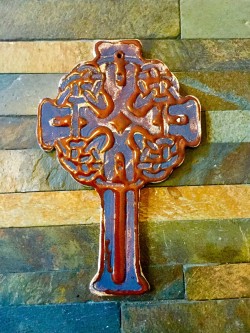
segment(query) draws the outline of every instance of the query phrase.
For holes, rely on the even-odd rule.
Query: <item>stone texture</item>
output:
[[[99,221],[101,203],[98,194],[94,191],[68,191],[66,192],[61,191],[57,192],[39,192],[20,194],[0,194],[2,219],[0,225],[2,227],[18,226],[18,227],[54,225],[87,224],[98,223]]]
[[[167,274],[164,273],[165,265],[188,264],[227,263],[250,262],[250,238],[249,219],[203,220],[173,221],[140,223],[140,239],[142,266],[146,275],[151,277],[150,284],[161,284],[162,278],[167,282]],[[0,273],[32,272],[82,270],[96,270],[97,264],[99,233],[99,224],[91,225],[57,226],[25,228],[0,228]],[[175,267],[170,275],[178,276],[178,267]],[[152,272],[162,272],[162,277]],[[171,267],[166,269],[171,270]]]
[[[21,3],[17,0],[6,3],[0,1],[0,10],[2,17],[0,28],[0,39],[4,40],[39,39],[106,39],[129,38],[158,38],[175,37],[180,33],[179,22],[179,4],[177,0],[160,0],[156,2],[152,2],[151,0],[137,1],[128,0],[118,1],[107,0],[102,2],[98,1],[84,0],[86,1],[74,0],[73,6],[71,0],[61,0],[59,6],[56,0],[49,0],[37,1],[27,0]]]
[[[93,269],[83,269],[79,271],[59,271],[43,272],[25,273],[1,274],[0,293],[0,306],[16,305],[49,304],[73,303],[78,302],[98,300],[98,297],[92,296],[88,288],[91,279],[95,273],[94,266]]]
[[[92,263],[92,267],[88,268],[83,268],[78,271],[65,271],[65,270],[41,272],[2,274],[0,276],[0,305],[5,306],[9,305],[52,304],[83,302],[92,301],[99,302],[104,299],[90,293],[89,288],[89,284],[97,269],[97,261]],[[146,294],[139,296],[115,297],[105,297],[105,300],[142,300],[162,300],[184,298],[184,292],[183,273],[181,265],[148,266],[145,275],[146,273],[152,289]]]
[[[202,139],[203,143],[233,143],[250,142],[250,133],[246,124],[250,123],[250,111],[244,110],[237,110],[233,111],[207,111],[202,114]],[[36,132],[37,121],[36,117],[27,116],[9,117],[0,116],[0,130],[2,134],[0,140],[0,149],[30,149],[39,147],[37,143]]]
[[[250,121],[250,111],[235,111],[213,112],[208,112],[205,114],[206,122],[206,129],[205,127],[206,135],[205,140],[208,142],[250,142],[250,133],[249,129]]]
[[[192,185],[239,184],[250,184],[250,143],[244,143],[239,144],[231,143],[214,143],[212,144],[203,144],[196,148],[187,150],[184,163],[174,171],[170,178],[163,182],[158,184],[153,184],[150,186],[187,186]]]
[[[250,150],[250,143],[214,143],[210,144],[203,144],[194,150],[192,149],[187,149],[184,163],[178,168],[173,173],[166,181],[158,184],[150,184],[150,187],[199,185],[240,184],[246,184],[250,183],[250,162],[249,158]],[[49,153],[45,153],[38,149],[27,149],[25,150],[0,150],[0,192],[16,192],[39,191],[64,190],[74,190],[87,188],[74,180],[61,166],[57,161],[55,152]],[[34,139],[34,133],[30,132],[33,137]],[[37,144],[33,141],[33,145]]]
[[[228,70],[233,71],[244,70],[248,71],[250,63],[249,55],[250,39],[214,40],[167,40],[147,39],[149,40],[142,40],[143,47],[143,51],[145,58],[162,60],[172,71],[223,71]],[[75,65],[81,61],[87,61],[93,59],[92,50],[94,46],[94,41],[40,41],[22,42],[0,42],[0,73],[66,73],[72,70]]]
[[[186,297],[190,300],[218,299],[250,297],[250,264],[245,263],[231,264],[215,266],[189,266],[185,267]]]
[[[56,158],[55,153],[45,153],[38,149],[33,150],[10,150],[6,151],[0,150],[0,192],[16,192],[37,191],[62,190],[69,189],[73,190],[87,188],[78,183],[61,167]]]
[[[17,41],[19,42],[0,42],[0,52],[1,56],[0,61],[0,73],[67,73],[71,71],[78,62],[90,60],[94,57],[93,56],[94,41],[51,41],[47,42],[45,41],[23,42]],[[18,55],[18,62],[17,59],[17,53]]]
[[[142,263],[152,262],[153,264],[178,263],[194,264],[211,263],[227,263],[250,262],[250,238],[249,219],[232,219],[206,220],[204,215],[201,220],[179,221],[175,220],[173,221],[142,223],[140,225],[140,233],[141,251]]]
[[[58,89],[58,85],[60,78],[64,75],[60,74],[54,74],[52,75],[48,74],[44,75],[40,74],[29,74],[24,75],[20,74],[0,74],[0,115],[37,115],[37,108],[40,100],[46,97],[56,97]]]
[[[194,333],[192,332],[201,333],[246,333],[250,331],[250,299],[240,300],[225,300],[217,301],[195,302],[187,302],[183,301],[173,302],[164,302],[126,303],[122,305],[122,332],[127,333],[133,332],[134,333],[140,332],[147,333],[155,332],[174,333]]]
[[[67,333],[71,332],[78,333],[85,332],[94,333],[99,332],[120,333],[120,308],[118,304],[113,302],[105,302],[101,303],[74,304],[66,305],[29,306],[12,306],[0,307],[0,313],[1,331],[5,333],[25,333],[29,332],[36,333],[50,333],[54,332]]]
[[[148,188],[142,189],[140,202],[139,217],[141,222],[150,222],[148,221],[161,222],[175,220],[191,220],[214,219],[243,218],[250,218],[249,198],[250,192],[250,187],[246,185],[222,186],[217,186],[200,186]],[[100,201],[99,196],[96,191],[58,191],[56,192],[45,192],[5,194],[0,194],[0,211],[2,218],[0,222],[0,227],[20,227],[58,225],[89,224],[94,223],[99,223],[100,205]]]
[[[181,32],[182,38],[250,38],[250,23],[249,19],[250,11],[250,4],[248,0],[236,0],[238,1],[230,0],[211,0],[207,1],[197,0],[180,0],[181,16]]]
[[[87,271],[91,269],[95,270],[97,266],[99,233],[99,226],[83,225],[70,226],[23,228],[12,228],[0,229],[0,250],[1,254],[0,259],[0,273],[32,272],[57,271],[76,271],[82,269]]]
[[[37,118],[33,116],[29,116],[9,117],[0,116],[0,130],[1,134],[0,141],[0,149],[24,149],[37,148],[39,147],[36,136],[36,130]]]
[[[202,110],[210,111],[233,110],[250,110],[250,98],[249,93],[250,83],[250,72],[244,71],[223,71],[215,72],[206,71],[202,72],[177,72],[175,73],[180,83],[180,91],[182,95],[195,95],[200,101],[202,106]],[[45,97],[55,98],[57,94],[57,88],[60,80],[63,74],[0,74],[0,115],[37,115],[37,107],[41,99]]]
[[[245,333],[250,331],[250,300],[203,301],[207,298],[249,297],[250,230],[249,225],[249,188],[244,186],[188,187],[186,185],[245,184],[250,183],[250,146],[248,128],[250,107],[249,90],[249,58],[250,40],[242,39],[244,33],[249,33],[247,7],[241,5],[248,0],[229,0],[215,1],[181,0],[184,32],[186,22],[194,24],[191,34],[216,33],[215,38],[240,37],[232,40],[166,40],[167,36],[176,36],[180,33],[178,1],[113,1],[99,2],[62,0],[59,5],[54,0],[36,1],[0,1],[1,22],[0,39],[59,39],[100,38],[143,37],[144,57],[163,60],[177,76],[181,84],[181,94],[195,94],[202,102],[203,143],[197,150],[188,150],[184,164],[173,173],[169,180],[143,191],[140,212],[140,239],[142,267],[153,289],[144,296],[104,299],[123,303],[121,316],[119,303],[107,303],[89,292],[88,285],[97,268],[99,229],[99,198],[93,191],[11,194],[0,195],[2,209],[0,223],[0,331],[7,332],[121,332],[160,332]],[[15,192],[83,189],[56,162],[55,153],[45,154],[38,150],[35,133],[37,106],[41,97],[56,97],[58,82],[63,73],[70,71],[78,61],[91,60],[94,41],[60,41],[0,42],[0,73],[14,73],[0,76],[0,115],[5,116],[0,118],[0,148],[10,151],[0,151],[0,192]],[[175,301],[184,297],[183,264],[185,272],[188,301]],[[226,5],[223,15],[216,16],[216,10]],[[142,5],[139,15],[131,10]],[[187,5],[200,3],[197,10]],[[212,3],[214,12],[207,21]],[[44,304],[25,307],[21,304]],[[192,299],[203,299],[199,303]],[[167,185],[169,189],[158,188]],[[62,305],[71,302],[75,304]]]
[[[201,72],[178,72],[176,75],[180,83],[180,91],[182,95],[194,95],[199,99],[202,106],[202,110],[210,111],[219,110],[250,110],[250,97],[249,93],[250,83],[250,72],[234,71],[205,72],[199,71]]]
[[[241,218],[250,218],[250,212],[249,200],[250,190],[250,186],[244,185],[239,185],[229,186],[191,186],[183,187],[149,188],[142,189],[141,193],[140,210],[140,222],[146,222],[150,221],[159,222],[163,222],[169,220],[191,220],[214,219]]]

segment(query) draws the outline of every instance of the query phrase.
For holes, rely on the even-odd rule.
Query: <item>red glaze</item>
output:
[[[179,85],[176,78],[163,63],[157,60],[147,60],[142,57],[141,43],[136,41],[98,42],[95,47],[96,57],[92,61],[79,64],[66,76],[61,80],[57,99],[45,99],[39,104],[37,133],[39,143],[44,150],[49,151],[55,148],[60,163],[79,183],[95,187],[101,198],[103,213],[101,223],[99,263],[98,271],[90,285],[90,290],[99,295],[117,295],[140,294],[148,290],[149,285],[142,273],[140,262],[138,230],[138,213],[139,191],[147,182],[158,182],[167,178],[175,168],[183,162],[185,155],[185,147],[196,147],[200,142],[201,134],[199,101],[193,96],[182,97],[179,93]]]

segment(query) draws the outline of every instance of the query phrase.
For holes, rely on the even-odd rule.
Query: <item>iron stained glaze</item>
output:
[[[138,207],[140,190],[147,182],[159,182],[167,178],[184,160],[186,146],[193,147],[199,145],[201,136],[200,115],[200,103],[194,96],[179,96],[179,85],[177,79],[161,61],[143,59],[141,43],[135,39],[115,42],[102,41],[95,44],[96,57],[91,61],[78,64],[73,70],[60,81],[58,96],[54,99],[46,98],[39,104],[37,133],[40,146],[46,151],[56,149],[58,159],[62,166],[81,184],[93,186],[101,196],[102,214],[100,232],[100,246],[98,271],[90,283],[90,291],[98,295],[117,295],[140,294],[149,290],[149,285],[142,272],[140,264],[138,229]]]

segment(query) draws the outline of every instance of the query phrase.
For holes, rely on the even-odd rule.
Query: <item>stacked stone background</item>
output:
[[[250,92],[250,2],[246,0],[146,0],[102,1],[78,0],[10,1],[0,0],[0,203],[0,333],[49,332],[159,332],[250,333]],[[93,46],[96,39],[118,39],[137,38],[142,40],[145,57],[159,59],[166,63],[180,81],[182,94],[193,94],[200,99],[202,106],[202,145],[198,148],[187,151],[184,164],[165,182],[145,188],[142,192],[140,211],[140,239],[143,270],[153,288],[150,293],[141,296],[100,298],[89,293],[88,284],[96,269],[98,251],[99,217],[99,198],[92,189],[80,187],[58,164],[54,153],[46,154],[39,149],[35,135],[37,105],[42,97],[55,97],[60,77],[80,61],[92,59]]]

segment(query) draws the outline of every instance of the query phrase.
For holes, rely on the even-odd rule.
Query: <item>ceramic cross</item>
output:
[[[99,268],[90,285],[90,290],[97,295],[116,295],[141,294],[149,290],[149,285],[142,272],[140,261],[138,233],[138,207],[140,190],[147,182],[159,182],[167,178],[184,160],[185,147],[196,147],[200,142],[200,103],[194,96],[180,97],[178,80],[161,61],[143,59],[140,41],[135,40],[113,42],[98,42],[95,47],[96,56],[92,61],[81,63],[60,81],[58,96],[54,99],[45,99],[40,103],[38,113],[38,139],[40,146],[48,152],[55,148],[60,163],[79,183],[95,187],[101,198],[102,214],[100,236]]]

